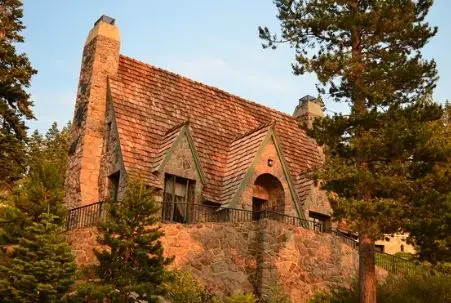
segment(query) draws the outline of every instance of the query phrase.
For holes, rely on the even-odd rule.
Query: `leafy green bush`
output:
[[[235,294],[224,299],[224,303],[257,303],[257,300],[254,295],[247,293],[245,294]]]
[[[258,303],[256,302],[264,303],[292,303],[289,297],[284,293],[282,288],[278,285],[273,286],[269,297],[264,299],[258,300],[252,293],[237,293],[230,296],[218,296],[209,291],[198,283],[198,282],[190,273],[179,270],[172,272],[173,278],[170,282],[166,282],[165,286],[167,290],[167,298],[173,303]]]
[[[292,302],[290,298],[284,291],[281,285],[277,284],[276,284],[270,288],[270,295],[268,298],[264,298],[260,301],[263,303],[292,303]]]
[[[390,277],[383,283],[377,286],[377,301],[380,303],[401,303],[446,302],[451,302],[451,277],[440,275],[414,275],[416,276],[394,277]],[[335,289],[328,293],[323,292],[316,295],[310,302],[313,303],[358,303],[359,299],[357,282],[350,289],[342,288]]]
[[[197,281],[190,273],[182,271],[173,271],[173,280],[164,284],[167,290],[167,296],[171,301],[173,303],[213,303],[220,302],[218,298],[212,294],[199,284]]]

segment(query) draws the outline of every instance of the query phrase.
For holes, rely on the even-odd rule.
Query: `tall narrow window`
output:
[[[165,178],[164,193],[163,218],[166,220],[184,223],[188,222],[190,218],[191,212],[191,207],[194,202],[194,194],[195,182],[196,181],[176,176],[174,175],[166,174]]]
[[[109,193],[110,193],[109,197],[111,201],[117,201],[118,196],[119,184],[120,177],[120,173],[119,171],[117,172],[112,174],[108,177],[109,179]]]

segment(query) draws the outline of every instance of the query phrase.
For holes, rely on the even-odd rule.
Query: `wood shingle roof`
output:
[[[234,187],[259,146],[270,124],[273,126],[280,140],[280,146],[282,150],[299,198],[304,197],[305,185],[299,178],[308,168],[321,162],[321,157],[316,144],[299,128],[296,118],[259,104],[246,100],[223,91],[121,55],[117,75],[108,79],[118,130],[122,154],[125,167],[128,172],[146,177],[151,185],[157,186],[152,172],[161,160],[165,151],[174,139],[177,127],[188,121],[191,133],[205,176],[203,194],[204,198],[213,202],[223,203],[232,193],[228,189]]]

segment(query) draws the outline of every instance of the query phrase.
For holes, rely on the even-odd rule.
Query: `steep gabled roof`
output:
[[[226,168],[223,178],[223,184],[219,198],[219,202],[223,204],[229,202],[236,193],[255,157],[257,152],[260,147],[272,124],[264,124],[238,137],[230,144]]]
[[[202,183],[205,184],[205,175],[202,167],[200,161],[195,144],[192,137],[191,133],[189,129],[189,125],[188,120],[170,130],[167,132],[162,141],[160,148],[155,157],[152,172],[158,171],[163,172],[165,164],[170,159],[173,150],[181,140],[185,137],[188,142],[195,165],[199,176]]]
[[[224,188],[232,186],[233,174],[234,160],[228,158],[232,149],[248,148],[251,153],[257,143],[265,125],[273,123],[280,142],[280,146],[284,153],[287,166],[293,180],[298,180],[298,176],[308,168],[322,162],[316,145],[298,126],[297,120],[291,116],[230,94],[220,90],[124,56],[120,56],[118,74],[109,79],[112,100],[116,118],[124,164],[128,173],[137,173],[148,178],[149,183],[153,183],[152,171],[163,156],[165,150],[175,138],[171,132],[184,122],[189,121],[190,131],[205,178],[203,196],[210,201],[223,202],[226,195]],[[302,196],[302,182],[294,182],[298,196]],[[248,139],[256,144],[249,147]],[[242,140],[245,133],[248,138]]]

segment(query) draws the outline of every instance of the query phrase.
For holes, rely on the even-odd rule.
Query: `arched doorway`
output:
[[[254,183],[253,190],[252,206],[252,210],[254,214],[254,219],[258,219],[259,215],[257,214],[262,211],[267,210],[280,213],[284,213],[285,209],[285,196],[282,184],[276,177],[270,174],[265,173],[257,177]]]

